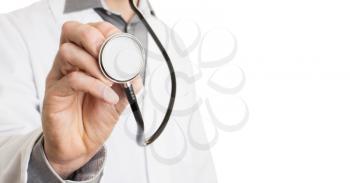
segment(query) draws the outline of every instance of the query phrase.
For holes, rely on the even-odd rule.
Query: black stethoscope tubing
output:
[[[133,2],[133,0],[129,0],[129,5],[130,3],[131,8],[150,34],[161,52],[164,58],[166,63],[169,70],[171,82],[171,90],[170,97],[167,109],[161,124],[155,132],[148,138],[145,137],[144,133],[144,123],[143,119],[137,100],[132,84],[128,82],[128,83],[124,84],[124,90],[126,94],[129,103],[135,119],[137,124],[137,135],[136,140],[139,145],[144,146],[148,145],[154,142],[162,133],[167,125],[171,115],[175,101],[176,95],[176,78],[174,69],[169,56],[167,52],[157,36],[149,24],[146,20],[143,15],[136,7]],[[153,9],[150,14],[154,15]]]

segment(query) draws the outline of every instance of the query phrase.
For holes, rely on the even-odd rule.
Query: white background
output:
[[[350,182],[350,71],[350,6],[346,0],[296,0],[292,1],[280,0],[218,0],[214,1],[204,0],[178,0],[174,1],[152,0],[152,4],[158,16],[165,21],[169,26],[181,19],[192,20],[197,22],[203,32],[220,27],[228,28],[236,36],[238,43],[237,54],[233,62],[242,68],[246,76],[246,83],[242,91],[238,95],[245,100],[249,108],[249,121],[241,130],[229,133],[220,131],[218,142],[212,150],[220,183],[253,183],[264,182],[268,183],[325,182],[333,183]],[[0,7],[0,12],[6,12],[30,4],[33,0],[3,1]],[[220,44],[211,45],[213,53],[220,52]],[[219,110],[228,114],[232,113],[228,106]],[[206,96],[206,91],[201,90],[201,94]],[[186,38],[186,32],[182,35]],[[208,132],[210,137],[210,128]]]

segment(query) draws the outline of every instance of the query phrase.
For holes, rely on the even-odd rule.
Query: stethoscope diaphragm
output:
[[[144,68],[145,56],[143,48],[140,42],[133,35],[125,33],[119,33],[111,36],[105,41],[101,47],[99,57],[99,65],[102,73],[110,80],[117,83],[125,83],[129,82],[137,76],[142,70]]]

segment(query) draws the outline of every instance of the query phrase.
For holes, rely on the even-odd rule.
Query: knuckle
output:
[[[78,71],[74,71],[74,72],[69,73],[67,76],[68,83],[72,84],[77,82],[79,79],[79,72]]]
[[[92,27],[87,25],[83,25],[81,28],[81,35],[83,39],[87,40],[94,39],[92,38],[96,37],[96,32]]]
[[[62,32],[64,33],[68,33],[70,30],[72,25],[76,23],[73,21],[68,21],[66,22],[62,25]]]
[[[72,49],[71,47],[71,43],[65,43],[61,45],[59,49],[58,54],[61,59],[61,60],[66,61],[68,61],[70,57],[70,50]]]
[[[91,26],[87,25],[85,25],[82,27],[81,34],[81,42],[84,42],[88,48],[89,48],[96,53],[92,53],[95,54],[97,54],[98,47],[101,45],[104,40],[104,38],[102,34],[95,28]]]

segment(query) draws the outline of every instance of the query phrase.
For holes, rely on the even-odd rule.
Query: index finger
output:
[[[72,21],[70,21],[65,23],[62,27],[61,40],[61,44],[65,43],[72,42],[79,46],[83,48],[93,56],[96,58],[98,57],[99,49],[105,39],[105,36],[97,29],[93,26],[87,24],[83,24],[78,22]]]
[[[88,24],[99,30],[105,37],[106,38],[112,35],[117,33],[121,33],[121,31],[116,27],[110,23],[108,22],[93,22],[95,23],[90,23]]]

